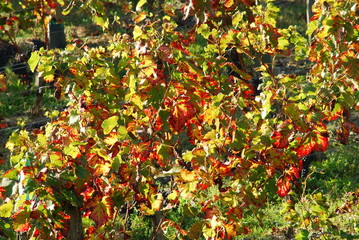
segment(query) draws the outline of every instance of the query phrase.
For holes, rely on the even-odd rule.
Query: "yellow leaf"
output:
[[[191,182],[196,180],[196,177],[195,172],[186,170],[187,169],[182,169],[180,173],[180,178],[185,182]]]
[[[207,109],[204,113],[204,122],[210,124],[212,124],[212,121],[217,118],[220,112],[220,108],[218,107],[211,107]]]
[[[98,164],[96,165],[94,175],[97,176],[101,176],[105,175],[104,176],[108,174],[111,169],[111,164],[109,162],[105,162],[101,164]]]
[[[227,236],[231,238],[234,237],[238,236],[237,235],[235,227],[233,224],[227,224],[225,225]]]
[[[69,156],[73,158],[76,158],[80,153],[80,151],[77,146],[76,146],[72,144],[71,144],[67,146],[63,149],[63,151],[64,153]]]
[[[133,33],[134,40],[138,40],[139,38],[143,33],[143,32],[140,27],[136,25],[134,28]]]
[[[112,132],[109,134],[110,135],[106,137],[104,141],[107,145],[114,145],[118,140],[118,133]]]
[[[151,199],[151,201],[152,209],[156,211],[159,211],[162,205],[163,199],[163,197],[161,193],[160,193],[156,195],[157,197],[153,199]]]
[[[179,194],[180,193],[176,190],[172,190],[174,191],[168,195],[167,198],[169,200],[174,200],[178,198]]]
[[[144,0],[141,0],[137,3],[136,7],[136,11],[140,11],[142,6],[148,1]]]
[[[54,81],[55,77],[55,75],[54,74],[50,74],[45,76],[44,77],[45,82],[50,82]]]
[[[6,203],[1,205],[0,208],[0,217],[4,218],[8,218],[11,217],[12,213],[13,206],[13,202],[11,201],[10,201]]]
[[[63,166],[63,162],[62,158],[61,153],[57,152],[55,152],[50,155],[50,162],[51,163],[47,164],[47,166],[52,168],[53,167],[59,167]]]

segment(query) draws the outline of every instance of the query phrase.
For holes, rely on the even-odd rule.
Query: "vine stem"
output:
[[[126,232],[127,230],[127,225],[129,217],[129,213],[130,205],[128,201],[126,203],[126,211],[124,224],[123,229],[123,239],[126,240],[127,238]],[[117,212],[118,214],[118,211]]]
[[[43,26],[44,41],[46,46],[49,47],[48,31],[47,28],[45,18],[45,1],[43,0],[41,0],[41,18]]]

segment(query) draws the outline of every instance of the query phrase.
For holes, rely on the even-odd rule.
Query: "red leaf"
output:
[[[329,144],[328,139],[328,137],[322,135],[316,132],[315,133],[317,134],[316,143],[314,147],[314,150],[319,152],[323,152],[326,151]]]
[[[290,180],[286,178],[281,177],[283,178],[278,179],[277,184],[278,190],[277,192],[280,197],[284,197],[289,193],[291,184],[290,185]]]
[[[250,7],[255,5],[255,1],[253,0],[243,0],[243,3],[248,6]]]
[[[195,110],[193,104],[192,102],[191,104],[190,98],[186,96],[181,96],[174,105],[171,110],[171,115],[168,120],[170,124],[174,131],[175,132],[179,133],[189,120],[195,116]]]
[[[30,231],[31,226],[29,220],[30,222],[30,216],[31,212],[27,211],[25,211],[22,209],[19,210],[19,211],[12,216],[13,220],[13,227],[15,231],[20,232],[27,232],[29,229]]]
[[[297,156],[301,158],[310,154],[314,149],[315,142],[310,141],[309,143],[305,144],[304,144],[297,149]]]
[[[297,156],[301,158],[305,156],[310,154],[313,151],[323,152],[326,151],[329,143],[328,141],[328,137],[327,137],[320,133],[316,131],[314,131],[308,136],[306,140],[297,150]]]
[[[103,198],[101,202],[95,203],[95,205],[92,209],[92,211],[90,215],[88,216],[96,222],[97,226],[101,226],[105,224],[110,218],[109,213],[109,209],[107,208],[111,207],[108,205],[112,205],[108,198]]]
[[[4,200],[5,200],[6,196],[6,189],[4,187],[0,187],[0,198]]]
[[[352,123],[346,120],[341,124],[341,128],[337,130],[337,138],[340,143],[345,145],[348,144],[349,137],[350,131],[355,125]]]
[[[301,168],[297,168],[293,166],[292,165],[288,171],[286,171],[286,172],[288,180],[293,180],[298,179],[300,178],[300,174]]]
[[[280,132],[277,131],[273,132],[273,133],[271,138],[276,141],[272,144],[277,148],[287,148],[289,144],[288,137],[289,136],[285,136]]]
[[[197,141],[201,141],[203,137],[202,130],[201,132],[201,127],[199,124],[194,126],[190,125],[188,127],[187,134],[189,138],[190,143],[195,144],[196,144]]]

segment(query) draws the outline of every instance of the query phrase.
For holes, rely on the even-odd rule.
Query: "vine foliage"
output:
[[[224,1],[190,0],[182,7],[184,18],[194,17],[196,24],[185,31],[178,31],[171,5],[163,5],[160,19],[146,7],[146,1],[139,0],[136,4],[123,3],[122,10],[134,20],[131,33],[115,34],[110,45],[94,48],[80,48],[70,43],[65,50],[41,50],[30,58],[30,67],[38,69],[48,81],[56,80],[57,98],[67,96],[70,100],[67,108],[43,128],[29,132],[22,130],[13,133],[6,146],[11,152],[11,168],[3,174],[0,190],[2,202],[1,217],[9,218],[12,230],[24,234],[30,239],[130,239],[128,212],[133,211],[153,218],[155,223],[154,237],[172,234],[179,238],[198,239],[200,235],[208,239],[229,239],[249,232],[250,228],[241,220],[246,213],[255,211],[276,195],[283,197],[300,184],[301,158],[315,151],[326,152],[329,142],[328,122],[337,121],[342,125],[336,135],[341,142],[347,142],[351,130],[358,132],[358,127],[349,120],[350,112],[358,107],[358,32],[358,1],[317,1],[313,8],[315,13],[309,25],[308,34],[312,36],[312,43],[298,33],[294,27],[280,29],[275,26],[279,9],[270,1],[228,0]],[[311,68],[306,76],[293,73],[277,74],[266,60],[269,57],[289,57],[311,61]],[[94,20],[106,30],[113,19],[104,12],[106,1],[81,2],[83,8],[90,8],[95,14]],[[171,219],[171,213],[182,215],[183,219],[192,219],[189,225]],[[231,61],[227,54],[233,50],[241,63]],[[252,83],[255,78],[261,78],[260,93]],[[55,70],[63,74],[54,75]]]

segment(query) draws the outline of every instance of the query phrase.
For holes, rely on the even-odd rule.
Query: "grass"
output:
[[[24,85],[16,75],[10,72],[6,72],[7,76],[8,87],[6,92],[0,92],[0,114],[3,118],[14,117],[22,117],[29,116],[30,111],[34,104],[36,95],[36,88],[34,87]],[[56,101],[53,96],[54,90],[50,88],[44,88],[43,101],[43,109],[44,111],[58,108],[64,105],[66,101]]]

